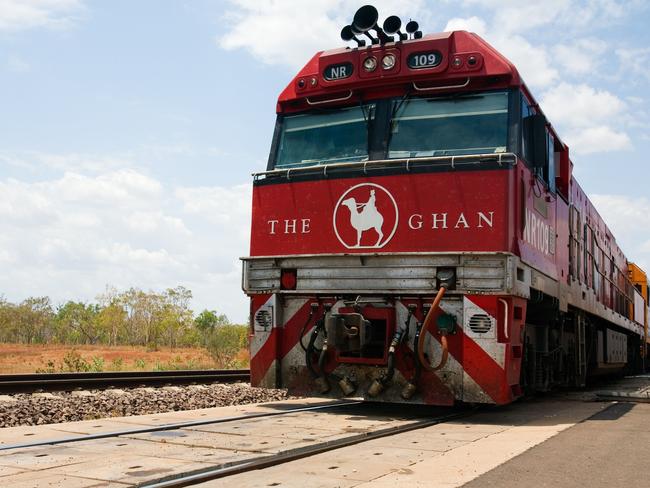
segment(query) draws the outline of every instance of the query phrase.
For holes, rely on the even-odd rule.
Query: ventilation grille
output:
[[[491,329],[492,325],[492,321],[491,317],[485,314],[479,314],[481,313],[472,315],[469,321],[469,327],[474,333],[481,334],[487,333]]]

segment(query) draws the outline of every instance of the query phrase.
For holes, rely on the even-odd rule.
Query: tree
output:
[[[57,331],[60,342],[69,343],[96,344],[100,339],[103,332],[97,319],[99,312],[99,306],[94,304],[87,304],[80,302],[76,302],[68,301],[65,305],[61,306],[57,311],[56,317]]]
[[[204,309],[194,320],[194,324],[200,331],[204,332],[208,332],[213,330],[217,327],[223,325],[227,325],[231,323],[225,314],[218,314],[215,310],[210,310]]]
[[[125,343],[127,335],[126,330],[127,318],[127,314],[124,308],[119,302],[115,301],[108,304],[100,308],[99,312],[96,317],[98,328],[102,330],[105,337],[107,337],[109,345],[115,345]]]
[[[54,315],[49,297],[30,297],[19,304],[14,310],[14,322],[16,329],[16,341],[27,343],[41,343],[49,341],[54,334],[53,327],[53,319]]]

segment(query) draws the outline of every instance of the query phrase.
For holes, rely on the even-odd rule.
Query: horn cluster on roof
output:
[[[341,31],[341,38],[345,41],[354,40],[360,48],[366,45],[366,40],[357,38],[360,34],[368,37],[372,44],[383,44],[396,41],[392,35],[397,34],[399,41],[407,40],[410,34],[410,39],[418,39],[422,37],[422,32],[418,30],[420,25],[417,22],[412,20],[407,23],[405,27],[406,32],[401,32],[402,20],[397,16],[393,15],[386,18],[383,24],[383,28],[378,25],[378,11],[373,5],[365,5],[358,9],[354,16],[352,23],[344,27]],[[369,31],[373,31],[377,34],[374,37]]]

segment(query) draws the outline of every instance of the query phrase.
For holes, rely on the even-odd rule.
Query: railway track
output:
[[[154,474],[136,483],[137,487],[158,488],[177,488],[279,465],[295,460],[434,425],[468,415],[469,410],[427,409],[411,406],[394,407],[349,400],[302,405],[289,408],[275,403],[275,410],[184,422],[132,428],[123,430],[72,436],[24,443],[0,445],[0,453],[27,452],[42,456],[55,452],[58,447],[68,446],[80,452],[97,448],[97,441],[125,446],[130,442],[162,443],[166,448],[181,451],[211,444],[216,450],[232,449],[236,457],[164,475]],[[252,445],[244,443],[263,434],[273,436],[279,429],[288,433],[288,443],[269,446],[267,442]],[[227,447],[218,440],[230,432],[241,445]],[[335,432],[321,429],[337,424],[343,427]],[[140,467],[147,470],[146,464]]]
[[[81,389],[96,389],[112,387],[158,386],[217,383],[250,382],[250,370],[178,370],[176,371],[155,371],[149,372],[129,371],[125,372],[73,373],[64,373],[22,374],[0,375],[0,394],[21,393],[40,391],[67,391]]]
[[[280,465],[292,461],[362,443],[436,425],[468,414],[468,412],[454,412],[431,418],[427,417],[414,420],[402,425],[392,425],[372,431],[367,431],[337,439],[307,446],[288,449],[275,454],[263,455],[237,462],[232,462],[225,465],[218,465],[173,475],[139,484],[138,488],[180,488],[239,474]]]

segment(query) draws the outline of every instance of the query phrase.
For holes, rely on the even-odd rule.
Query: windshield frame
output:
[[[427,99],[444,99],[470,97],[484,94],[497,93],[507,93],[508,98],[506,147],[505,153],[520,153],[519,141],[520,121],[518,116],[519,112],[519,89],[505,89],[460,92],[455,94],[442,94],[438,96],[416,96],[413,92],[401,97],[393,97],[376,99],[364,101],[361,105],[375,104],[375,117],[367,121],[368,135],[368,161],[389,160],[390,129],[395,112],[392,107],[400,104],[402,100],[410,98]],[[284,114],[280,113],[277,117],[266,171],[281,170],[288,170],[284,167],[275,168],[284,125],[284,119],[297,114]],[[300,167],[313,167],[342,164],[343,163],[318,163]],[[300,115],[315,114],[323,114],[323,109],[300,112]],[[334,107],[326,111],[357,107],[361,104],[349,105]],[[408,159],[426,158],[428,156],[419,156]]]

